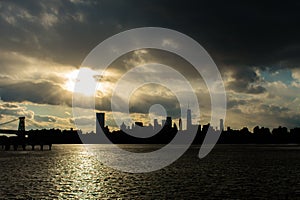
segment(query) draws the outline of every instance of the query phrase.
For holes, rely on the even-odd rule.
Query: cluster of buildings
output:
[[[137,131],[141,129],[142,126],[144,131],[145,130],[157,132],[163,128],[163,127],[176,128],[180,131],[183,131],[182,119],[180,118],[178,122],[178,128],[175,122],[174,124],[171,117],[169,116],[165,118],[167,119],[162,120],[160,125],[158,119],[154,119],[153,124],[153,126],[151,123],[147,126],[144,125],[143,122],[136,122],[131,125],[132,126],[128,126],[123,122],[120,126],[120,130],[125,131]],[[192,123],[192,114],[191,109],[187,108],[186,126],[186,130],[189,131],[190,130],[201,129],[201,125],[196,125]],[[100,127],[103,131],[104,130],[109,128],[105,125],[105,113],[96,113],[96,117],[98,122],[100,126],[96,126],[96,133],[99,133],[99,129]],[[223,119],[220,119],[220,123],[219,130],[224,130],[224,123]]]

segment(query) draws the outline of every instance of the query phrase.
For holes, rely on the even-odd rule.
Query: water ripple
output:
[[[55,198],[62,199],[109,199],[113,198],[128,199],[136,198],[141,199],[191,199],[196,198],[217,199],[247,199],[251,198],[268,199],[274,197],[278,199],[300,199],[300,148],[296,146],[256,146],[252,145],[240,146],[221,145],[214,149],[210,155],[201,160],[197,158],[198,148],[191,148],[186,154],[173,164],[161,170],[152,173],[138,174],[123,173],[107,167],[100,163],[81,145],[55,145],[52,151],[6,151],[0,151],[0,198],[11,199],[51,199]],[[107,151],[108,158],[113,158],[109,151],[109,147],[102,145],[100,150]],[[128,145],[123,148],[137,149],[137,147]],[[151,146],[143,146],[142,148],[155,148]]]

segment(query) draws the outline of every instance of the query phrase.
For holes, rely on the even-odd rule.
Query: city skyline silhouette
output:
[[[124,1],[114,0],[0,0],[0,199],[293,199],[300,199],[300,25],[300,1],[230,1],[128,0]]]
[[[42,151],[44,145],[48,145],[51,151],[52,144],[80,144],[84,143],[93,144],[105,144],[103,138],[106,137],[113,143],[118,144],[167,144],[178,134],[188,134],[192,131],[196,131],[197,133],[192,144],[202,144],[203,141],[206,134],[212,134],[215,132],[221,132],[220,139],[216,142],[219,144],[300,144],[300,128],[296,127],[289,130],[285,127],[279,126],[271,131],[268,127],[263,127],[255,126],[252,131],[247,128],[249,127],[243,127],[237,130],[232,129],[228,126],[225,130],[224,124],[224,120],[220,118],[220,123],[219,128],[210,126],[210,124],[192,124],[191,118],[192,110],[188,107],[187,111],[186,124],[187,129],[182,129],[182,119],[180,118],[178,122],[178,127],[171,117],[167,116],[160,124],[156,118],[153,122],[154,126],[150,124],[148,126],[144,126],[143,122],[135,122],[130,126],[126,126],[123,122],[119,130],[110,131],[108,126],[105,123],[105,113],[96,113],[96,121],[99,125],[96,126],[96,132],[85,133],[80,130],[65,130],[55,129],[25,130],[25,117],[19,117],[19,123],[18,130],[0,129],[0,134],[7,134],[18,135],[13,137],[0,136],[0,144],[3,150],[9,150],[12,144],[14,150],[17,150],[21,145],[24,151],[28,145],[34,150],[35,146],[39,146]],[[12,120],[3,124],[14,122],[16,120]],[[130,135],[135,132],[137,137]],[[211,129],[212,133],[208,133],[209,129]]]

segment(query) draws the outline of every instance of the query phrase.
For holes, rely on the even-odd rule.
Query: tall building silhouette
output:
[[[156,119],[154,119],[154,130],[158,130],[159,128],[158,120]]]
[[[221,132],[222,131],[224,130],[224,124],[223,119],[220,119],[220,128],[219,126]]]
[[[103,132],[104,131],[105,123],[105,113],[96,113],[96,120],[97,118],[96,124],[97,122],[96,127],[96,133],[98,134]]]
[[[180,117],[179,122],[179,130],[182,131],[182,119]]]
[[[172,127],[172,118],[171,117],[167,117],[166,120],[165,125],[171,127]]]
[[[187,128],[186,126],[187,130],[190,130],[192,128],[192,124],[191,111],[188,106],[187,113]]]

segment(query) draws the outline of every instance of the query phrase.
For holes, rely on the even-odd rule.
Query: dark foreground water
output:
[[[173,164],[159,171],[143,174],[133,174],[120,172],[105,166],[100,163],[80,145],[55,145],[52,151],[7,151],[0,151],[0,199],[8,199],[32,199],[58,198],[93,199],[105,198],[138,199],[192,199],[196,198],[211,199],[300,199],[300,146],[272,145],[267,146],[257,145],[219,145],[206,157],[201,160],[197,158],[199,147],[194,147]],[[101,150],[109,149],[102,145]]]

